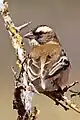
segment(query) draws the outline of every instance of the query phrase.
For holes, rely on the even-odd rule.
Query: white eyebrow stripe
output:
[[[50,27],[44,26],[40,27],[35,31],[38,32],[43,31],[45,34],[45,32],[49,32],[53,31]]]

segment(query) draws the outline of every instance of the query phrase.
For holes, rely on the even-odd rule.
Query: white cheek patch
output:
[[[40,27],[35,31],[38,32],[43,31],[44,33],[53,31],[50,27],[44,26]]]
[[[37,45],[39,45],[39,43],[34,39],[30,40],[32,41],[29,40],[29,44],[32,48],[33,47]]]

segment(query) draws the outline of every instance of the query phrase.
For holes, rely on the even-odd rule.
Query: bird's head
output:
[[[54,33],[53,29],[46,25],[40,25],[38,26],[25,35],[24,37],[29,39],[30,42],[29,42],[32,46],[39,45],[51,42],[58,42],[59,44],[59,39],[55,32]]]

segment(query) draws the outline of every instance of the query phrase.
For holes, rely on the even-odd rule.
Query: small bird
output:
[[[29,58],[27,60],[27,72],[29,81],[34,85],[38,92],[43,91],[53,91],[58,90],[59,86],[62,90],[67,84],[69,75],[70,66],[70,62],[69,59],[66,54],[66,53],[61,44],[59,38],[56,34],[52,28],[46,25],[40,25],[38,26],[30,31],[30,32],[25,35],[24,38],[27,38],[29,41],[29,45],[31,46],[31,50],[29,56]]]

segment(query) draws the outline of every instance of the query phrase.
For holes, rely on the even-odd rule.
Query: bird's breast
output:
[[[44,45],[37,46],[34,48],[32,50],[30,54],[31,58],[37,59],[43,56],[48,56],[49,55],[51,57],[55,56],[56,54],[56,56],[59,55],[60,55],[61,51],[61,46],[58,44],[42,44]]]

